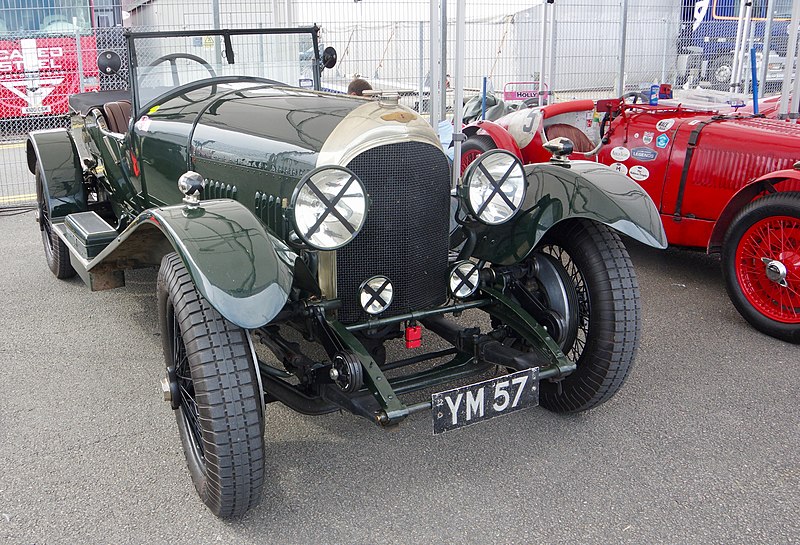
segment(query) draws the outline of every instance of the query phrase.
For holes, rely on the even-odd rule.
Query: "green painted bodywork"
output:
[[[27,142],[27,156],[29,169],[33,174],[38,163],[44,186],[44,195],[47,200],[51,220],[56,221],[70,214],[87,210],[87,197],[83,182],[83,173],[76,147],[69,132],[65,129],[54,129],[30,132]]]
[[[640,242],[658,248],[666,248],[667,241],[658,212],[649,196],[638,184],[610,168],[596,163],[575,161],[569,168],[550,164],[533,164],[525,167],[528,183],[526,197],[518,213],[507,223],[496,226],[479,225],[475,229],[478,236],[473,256],[496,264],[509,265],[522,261],[540,241],[547,231],[560,221],[571,218],[584,218],[600,222]]]
[[[124,268],[158,265],[163,255],[174,250],[180,255],[198,290],[207,301],[228,320],[244,328],[253,329],[268,323],[285,305],[291,288],[296,255],[270,234],[248,209],[239,203],[229,200],[204,201],[200,208],[191,208],[184,205],[150,209],[143,213],[86,267],[89,272],[95,267],[109,264]]]

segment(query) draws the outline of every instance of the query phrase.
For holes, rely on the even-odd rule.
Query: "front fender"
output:
[[[194,209],[179,205],[147,210],[138,216],[124,232],[90,263],[88,271],[104,263],[113,268],[130,268],[159,264],[164,255],[174,250],[180,256],[200,294],[226,319],[245,329],[253,329],[264,325],[274,318],[286,303],[292,285],[296,255],[277,239],[267,233],[262,223],[243,204],[230,200],[203,201],[201,207]]]
[[[477,241],[473,256],[501,265],[509,265],[523,260],[541,240],[545,233],[559,222],[571,218],[584,218],[602,223],[617,231],[650,246],[663,249],[667,247],[667,239],[656,207],[645,191],[637,184],[625,176],[604,165],[586,161],[573,161],[570,168],[547,164],[529,165],[525,168],[528,180],[528,190],[520,210],[514,218],[505,224],[493,227],[482,225],[477,229]]]
[[[793,191],[800,190],[800,173],[793,168],[769,173],[764,175],[741,188],[738,192],[731,197],[721,213],[714,226],[707,247],[707,253],[720,253],[725,235],[734,218],[742,208],[754,199],[761,193],[772,190],[785,191]]]
[[[43,184],[44,193],[51,219],[57,220],[71,213],[87,211],[87,197],[83,182],[83,173],[78,152],[68,129],[59,128],[50,130],[34,131],[29,134],[26,146],[27,163],[30,172],[34,173],[38,163]]]
[[[522,160],[522,153],[519,146],[511,134],[503,127],[491,121],[482,120],[474,123],[464,128],[463,133],[469,137],[476,134],[484,134],[490,136],[498,148],[509,151]]]

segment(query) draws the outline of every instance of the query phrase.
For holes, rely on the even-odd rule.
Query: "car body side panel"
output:
[[[473,256],[498,264],[507,265],[518,262],[525,258],[540,241],[547,231],[560,221],[571,218],[584,218],[600,222],[643,243],[659,248],[666,248],[667,242],[659,215],[651,200],[640,186],[606,166],[590,162],[576,162],[569,168],[545,164],[529,165],[525,168],[528,179],[528,189],[521,209],[511,221],[498,226],[481,225],[478,229],[478,240]]]
[[[88,266],[89,271],[103,263],[122,268],[139,267],[158,264],[164,254],[174,250],[179,254],[200,294],[229,321],[248,329],[260,327],[276,316],[286,303],[293,280],[293,269],[296,256],[278,240],[268,234],[261,222],[241,204],[231,200],[203,201],[200,208],[191,208],[181,205],[151,209],[144,212],[99,255]]]
[[[28,164],[30,171],[34,174],[36,165],[40,164],[46,197],[48,201],[51,219],[57,220],[71,213],[85,211],[87,207],[87,199],[79,156],[71,136],[65,128],[30,132],[26,146]]]

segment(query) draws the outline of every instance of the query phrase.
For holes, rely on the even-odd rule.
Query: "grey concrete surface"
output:
[[[642,291],[644,313],[642,341],[635,369],[619,394],[600,408],[573,417],[534,409],[433,438],[429,419],[419,416],[389,433],[351,415],[301,416],[279,405],[269,405],[266,425],[267,479],[263,502],[241,520],[226,523],[212,517],[195,494],[185,464],[174,419],[157,386],[163,367],[154,297],[154,271],[130,274],[125,289],[92,293],[78,280],[58,281],[47,270],[32,213],[0,220],[0,544],[403,543],[527,543],[782,544],[800,541],[800,397],[800,349],[757,333],[741,319],[726,297],[717,261],[699,254],[676,251],[659,252],[630,244]]]

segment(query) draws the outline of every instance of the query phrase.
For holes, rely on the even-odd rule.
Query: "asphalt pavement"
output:
[[[577,416],[562,416],[535,408],[434,438],[429,417],[418,414],[393,431],[384,431],[350,414],[305,417],[277,404],[268,405],[266,424],[266,482],[263,502],[239,521],[223,522],[211,515],[195,494],[185,463],[174,418],[159,390],[164,365],[157,325],[154,270],[127,274],[127,287],[93,294],[77,279],[57,281],[47,269],[32,212],[0,220],[0,543],[27,545],[64,544],[478,543],[786,544],[800,542],[800,348],[757,333],[740,318],[725,294],[718,260],[700,254],[673,250],[662,252],[629,243],[640,281],[644,313],[642,339],[635,368],[620,392],[606,404]]]

